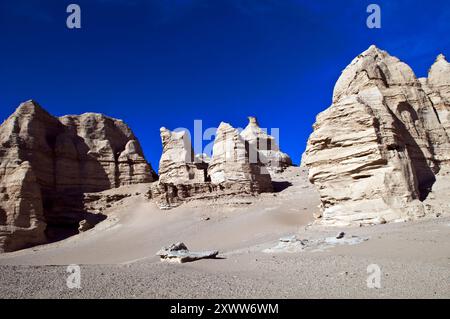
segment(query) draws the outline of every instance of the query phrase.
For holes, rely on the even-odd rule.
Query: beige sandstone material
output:
[[[310,169],[309,174],[310,181],[314,183],[320,193],[323,211],[320,221],[324,224],[374,224],[381,220],[396,221],[413,219],[435,213],[432,205],[424,206],[423,202],[435,188],[439,188],[440,176],[445,175],[449,168],[450,148],[448,125],[448,113],[450,105],[444,96],[449,92],[448,77],[448,63],[441,55],[431,69],[429,80],[418,80],[409,66],[372,45],[368,50],[359,55],[343,72],[335,86],[332,105],[317,116],[314,131],[310,137],[301,163]]]

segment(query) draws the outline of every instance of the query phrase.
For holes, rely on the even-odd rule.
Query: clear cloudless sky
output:
[[[192,129],[194,120],[201,119],[205,128],[218,126],[222,120],[236,127],[245,127],[248,114],[257,116],[262,127],[280,129],[280,146],[298,164],[316,115],[330,105],[334,85],[342,70],[359,54],[373,43],[409,64],[420,78],[425,75],[439,53],[450,55],[450,1],[378,0],[134,0],[0,0],[0,121],[8,117],[22,101],[34,99],[53,115],[75,114],[97,112],[121,119],[128,123],[141,142],[147,158],[156,170],[161,152],[159,128],[165,126],[170,129],[181,127]],[[81,6],[82,29],[72,31],[66,27],[66,8],[71,2]],[[381,6],[382,29],[370,29],[366,27],[367,7],[372,2]]]

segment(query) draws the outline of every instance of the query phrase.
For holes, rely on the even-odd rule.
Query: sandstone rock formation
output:
[[[333,104],[325,111],[319,114],[302,160],[302,164],[310,169],[309,177],[320,192],[323,211],[321,221],[325,224],[368,224],[388,221],[411,219],[423,216],[433,210],[424,206],[423,202],[435,186],[436,176],[444,174],[448,171],[450,156],[450,141],[447,123],[450,106],[447,99],[450,86],[448,84],[448,64],[441,55],[431,69],[428,80],[418,80],[409,66],[372,45],[368,50],[356,57],[343,72],[335,86],[333,96]]]
[[[185,131],[179,132],[172,132],[164,127],[160,129],[163,148],[163,152],[160,161],[159,168],[160,182],[163,183],[182,184],[191,183],[201,183],[206,181],[206,172],[207,164],[195,160],[194,153],[189,137]]]
[[[56,239],[63,235],[58,230],[63,229],[77,232],[78,223],[86,217],[83,207],[83,193],[94,192],[129,184],[152,182],[156,175],[145,159],[134,134],[122,121],[113,119],[100,114],[89,113],[78,116],[53,117],[32,100],[22,104],[0,127],[0,195],[3,199],[0,203],[0,251],[10,251]]]
[[[249,117],[249,122],[246,128],[241,133],[241,137],[251,145],[253,149],[258,150],[257,154],[250,154],[250,159],[256,162],[255,159],[261,162],[266,166],[270,173],[275,173],[282,172],[287,167],[292,166],[292,159],[285,153],[281,152],[274,137],[267,134],[267,132],[261,129],[256,118],[254,117]]]
[[[238,130],[223,122],[218,128],[213,148],[213,154],[211,159],[207,158],[204,154],[195,156],[189,138],[185,132],[173,132],[161,127],[161,137],[163,145],[163,153],[161,157],[159,169],[160,178],[158,183],[152,184],[148,196],[156,201],[160,208],[167,209],[177,206],[187,199],[200,198],[208,198],[226,195],[245,194],[251,194],[272,191],[272,184],[270,176],[263,164],[256,158],[254,164],[250,160],[250,153],[257,154],[248,143],[240,136]]]
[[[212,186],[208,184],[207,169],[208,164],[200,160],[194,154],[191,142],[188,135],[185,131],[177,132],[173,132],[163,127],[160,130],[163,151],[159,165],[159,182],[151,185],[148,196],[156,201],[161,209],[168,209],[178,206],[184,199],[189,198],[201,193],[208,193],[212,192]]]
[[[201,162],[209,164],[209,163],[211,159],[207,154],[203,153],[201,154],[196,154],[194,158],[194,161],[198,163],[202,163]]]
[[[450,103],[450,63],[446,61],[445,56],[440,54],[430,69],[429,72],[428,78],[420,78],[421,85],[425,92],[430,98],[436,112],[442,125],[448,134],[450,134],[450,111],[449,107]],[[445,150],[441,151],[445,153]]]
[[[258,158],[256,149],[242,138],[237,130],[227,123],[222,122],[218,127],[214,144],[212,157],[208,167],[208,174],[211,178],[211,182],[216,185],[221,185],[226,188],[238,188],[246,191],[259,193],[272,191],[272,185],[270,175],[264,165]]]
[[[46,226],[44,215],[43,204],[41,192],[38,186],[36,177],[28,161],[21,162],[12,158],[10,162],[2,159],[0,163],[1,174],[0,181],[0,252],[16,250],[28,245],[36,243],[43,243],[46,239],[44,233]]]

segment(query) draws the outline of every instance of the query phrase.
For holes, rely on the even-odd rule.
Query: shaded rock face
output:
[[[250,159],[255,162],[258,161],[264,164],[271,174],[281,172],[287,167],[292,166],[292,159],[285,153],[281,152],[274,137],[267,134],[267,132],[261,129],[256,118],[254,117],[249,117],[249,122],[246,128],[240,134],[243,139],[249,143],[252,148],[258,151],[256,154],[250,154]]]
[[[325,224],[370,224],[382,220],[388,221],[411,219],[423,216],[431,211],[422,204],[436,185],[436,176],[448,173],[450,161],[450,141],[448,127],[448,114],[450,107],[448,98],[449,86],[448,62],[441,56],[432,67],[428,79],[417,79],[409,66],[372,45],[368,50],[360,55],[344,70],[335,87],[333,97],[333,104],[326,110],[318,115],[301,164],[308,167],[310,180],[320,192],[323,210],[321,222]]]
[[[0,178],[0,252],[17,250],[27,245],[31,245],[35,243],[42,243],[46,241],[44,233],[46,228],[41,191],[37,184],[37,181],[29,162],[25,161],[20,163],[18,161],[4,166],[2,160],[1,167],[1,171],[7,173]]]
[[[211,160],[204,154],[195,156],[189,138],[185,132],[172,132],[164,128],[161,129],[161,136],[163,147],[163,153],[161,157],[159,170],[160,178],[158,183],[152,184],[148,196],[156,201],[161,209],[168,209],[177,206],[186,200],[197,198],[212,198],[225,195],[252,194],[272,191],[272,184],[270,176],[263,164],[256,159],[253,164],[250,159],[251,147],[240,135],[238,131],[226,123],[222,123],[218,128],[213,148],[213,154]],[[252,150],[255,155],[257,150]]]
[[[128,127],[121,121],[98,114],[89,113],[78,116],[53,117],[32,100],[22,104],[0,127],[0,195],[3,199],[0,204],[0,251],[10,251],[56,239],[66,234],[77,233],[78,222],[83,219],[83,193],[100,191],[129,184],[150,182],[154,180],[156,175],[145,159],[136,138]]]

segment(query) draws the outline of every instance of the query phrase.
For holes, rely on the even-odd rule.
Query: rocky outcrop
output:
[[[3,199],[0,203],[0,251],[11,251],[59,238],[61,229],[77,232],[78,223],[85,218],[83,203],[83,193],[96,192],[129,184],[151,182],[157,177],[145,159],[136,138],[127,125],[121,121],[98,114],[89,113],[77,116],[53,117],[32,100],[22,104],[0,127],[0,191]]]
[[[438,116],[440,122],[447,133],[450,134],[450,63],[446,61],[445,56],[441,54],[437,58],[435,62],[430,69],[429,72],[428,78],[423,78],[419,79],[422,87],[430,99]],[[447,151],[447,155],[444,156],[443,160],[448,160],[448,149]],[[438,154],[443,153],[445,154],[445,149],[437,152]],[[437,147],[443,146],[441,143]]]
[[[123,121],[111,118],[101,114],[87,113],[82,115],[62,117],[58,120],[64,125],[64,133],[57,136],[55,141],[56,157],[58,162],[56,175],[60,176],[63,171],[67,173],[68,167],[70,173],[68,177],[72,180],[82,178],[86,187],[91,188],[88,193],[131,184],[151,182],[156,179],[156,175],[145,159],[139,143],[129,127]],[[81,157],[80,159],[85,164],[78,166],[72,163],[77,157]],[[95,174],[88,174],[91,170]],[[66,168],[67,159],[69,162]]]
[[[134,140],[130,140],[126,143],[124,151],[120,153],[117,160],[118,182],[115,187],[126,185],[129,185],[141,183],[146,183],[154,181],[158,179],[158,177],[149,164],[145,159],[143,152],[139,143],[137,140],[133,139]]]
[[[219,253],[217,250],[196,252],[192,252],[188,249],[184,243],[179,242],[168,247],[163,248],[156,253],[157,256],[160,256],[161,261],[165,261],[169,262],[180,263],[190,262],[202,259],[207,259],[216,258]]]
[[[0,179],[0,252],[16,250],[26,246],[45,242],[46,240],[44,233],[46,226],[44,215],[43,204],[41,192],[38,186],[36,177],[28,161],[21,162],[17,161],[13,162],[7,162],[2,160],[0,166],[1,171],[3,174]]]
[[[318,115],[301,164],[308,167],[310,180],[320,192],[323,210],[321,220],[325,224],[370,224],[382,221],[406,220],[421,217],[434,210],[428,205],[424,207],[423,202],[435,186],[436,176],[444,174],[448,171],[450,155],[450,139],[447,124],[450,107],[445,97],[449,88],[446,75],[448,64],[443,57],[439,57],[431,69],[428,80],[418,80],[409,66],[372,45],[368,50],[356,57],[343,72],[336,84],[333,95],[333,104],[326,110]]]
[[[266,168],[258,158],[258,151],[251,145],[242,138],[237,130],[227,123],[222,122],[217,129],[216,136],[213,148],[213,154],[208,167],[208,174],[213,184],[220,185],[225,188],[230,188],[241,189],[246,192],[255,193],[269,192],[273,190],[270,175]]]
[[[275,138],[267,134],[265,130],[261,129],[256,118],[254,117],[249,117],[249,122],[246,128],[240,134],[243,139],[249,143],[253,150],[257,150],[257,154],[250,154],[250,159],[256,163],[258,161],[265,165],[270,173],[278,173],[283,171],[287,167],[292,166],[292,159],[285,153],[281,152]]]
[[[179,205],[186,200],[212,198],[220,196],[244,194],[254,194],[272,191],[272,184],[270,175],[265,167],[257,158],[252,162],[249,155],[258,153],[240,136],[238,131],[226,123],[222,123],[218,128],[213,148],[213,154],[211,160],[204,154],[195,156],[189,138],[185,132],[173,132],[161,127],[161,136],[163,147],[163,153],[161,157],[159,169],[160,177],[159,182],[152,185],[147,197],[154,199],[161,209],[169,209]]]
[[[192,145],[188,135],[186,131],[174,132],[162,127],[160,132],[163,150],[159,165],[159,182],[152,184],[147,197],[154,199],[161,209],[169,209],[180,205],[185,199],[194,197],[196,194],[212,192],[212,186],[208,184],[207,169],[208,164],[200,160],[200,158],[194,156]]]
[[[200,161],[194,157],[194,152],[189,137],[185,131],[177,132],[172,132],[164,127],[160,129],[163,148],[163,152],[160,161],[159,168],[160,182],[162,183],[173,184],[202,183],[206,181],[206,172],[207,164]]]

